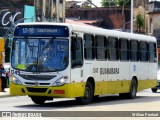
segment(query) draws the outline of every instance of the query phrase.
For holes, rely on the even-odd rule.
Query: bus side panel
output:
[[[152,87],[156,86],[156,78],[155,80],[156,75],[155,72],[156,74],[156,69],[153,69],[153,64],[152,65],[148,65],[151,63],[146,62],[148,63],[138,62],[130,62],[130,72],[131,76],[130,76],[131,78],[130,79],[134,78],[132,77],[137,77],[138,81],[138,91],[143,90],[148,88],[152,88]],[[149,68],[150,68],[152,67],[152,68],[150,71]],[[156,64],[154,67],[155,68],[156,68]]]
[[[76,83],[66,84],[62,86],[53,87],[51,86],[28,86],[20,85],[16,85],[11,82],[10,83],[10,95],[17,96],[27,95],[32,96],[44,96],[53,97],[57,98],[55,97],[60,97],[64,98],[64,97],[68,98],[72,98],[79,97],[83,96],[84,94],[85,83],[83,82]],[[37,92],[35,91],[38,91],[38,89],[46,89],[46,91],[44,92]],[[33,91],[33,89],[36,90],[31,92],[26,88],[31,88]]]
[[[152,80],[156,80],[157,78],[157,72],[158,68],[157,67],[157,63],[150,63],[149,66],[149,79]]]
[[[129,68],[130,70],[130,65],[129,61],[120,61],[119,64],[119,78],[118,78],[121,82],[117,87],[117,88],[121,88],[122,89],[118,89],[117,92],[120,91],[119,93],[122,93],[129,92],[130,88],[130,73]]]
[[[148,87],[149,82],[148,84],[142,84],[145,83],[146,80],[149,80],[149,76],[148,72],[149,74],[148,68],[149,70],[148,65],[149,65],[148,62],[140,62],[138,66],[137,65],[138,70],[137,68],[138,72],[138,90],[141,90],[149,88]]]
[[[129,92],[129,90],[130,80],[125,80],[123,81],[108,81],[96,82],[95,85],[95,95],[99,95],[112,94],[124,93]],[[116,89],[115,89],[115,85],[116,85],[120,88]]]
[[[114,73],[116,72],[112,72],[112,69],[119,69],[120,68],[119,63],[121,62],[117,61],[108,61],[108,66],[109,70],[108,75],[108,81],[114,83],[113,85],[112,83],[112,88],[110,88],[114,91],[112,92],[115,93],[119,90],[120,91],[121,90],[121,86],[117,86],[117,81],[121,80],[120,79],[119,80],[120,76],[119,72]]]
[[[92,77],[94,79],[95,83],[95,88],[94,95],[98,95],[111,94],[120,93],[129,92],[130,85],[129,74],[129,62],[109,61],[110,64],[108,64],[108,61],[92,61],[94,62],[89,61],[85,61],[84,68],[84,79],[86,80],[90,77]],[[108,78],[109,76],[109,80]]]
[[[94,95],[99,95],[111,93],[115,93],[116,91],[116,82],[112,81],[108,81],[108,75],[106,69],[107,71],[107,61],[85,61],[84,68],[84,78],[86,81],[90,78],[93,78],[95,83]]]
[[[157,74],[158,68],[157,67],[157,63],[150,63],[149,66],[149,80],[150,80],[154,81],[152,83],[151,81],[150,88],[155,88],[153,87],[157,86]]]
[[[129,80],[130,82],[129,75],[130,77],[129,69],[130,65],[129,67],[129,62],[127,61],[128,62],[120,61],[108,61],[108,68],[110,69],[114,68],[112,69],[116,69],[112,71],[114,72],[110,71],[110,73],[108,75],[108,81],[114,81],[115,83],[115,85],[111,87],[115,87],[115,93],[120,93],[129,92],[130,84]],[[115,71],[116,70],[118,71]]]
[[[138,86],[138,91],[146,89],[155,87],[157,84],[157,80],[138,80],[139,85]]]

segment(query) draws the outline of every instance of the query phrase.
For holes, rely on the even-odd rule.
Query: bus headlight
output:
[[[12,76],[11,79],[11,80],[14,84],[18,84],[21,85],[22,84],[21,81],[16,78],[17,77]]]
[[[52,86],[60,86],[64,85],[64,84],[66,80],[62,77],[62,78],[59,79],[54,82]]]

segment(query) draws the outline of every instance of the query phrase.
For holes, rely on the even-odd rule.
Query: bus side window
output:
[[[149,62],[154,62],[155,58],[157,58],[156,53],[156,44],[151,42],[149,42]]]
[[[94,59],[94,55],[95,57],[94,52],[94,36],[90,34],[85,34],[84,37],[85,44],[84,45],[84,55],[86,60],[90,60]]]
[[[112,37],[108,37],[108,41],[107,48],[109,52],[108,53],[108,57],[110,61],[115,61],[119,59],[118,50],[118,38]]]
[[[82,42],[82,38],[76,37],[72,37],[71,46],[71,58],[72,68],[77,67],[81,67],[83,64],[83,51]]]
[[[138,41],[136,40],[130,40],[130,60],[133,61],[139,61],[139,57],[138,46]]]
[[[128,61],[129,59],[129,41],[126,39],[119,39],[120,55],[120,60],[123,61]]]
[[[140,42],[140,47],[139,45],[140,55],[140,61],[143,62],[147,62],[148,60],[148,46],[147,42],[141,41]]]
[[[105,44],[106,40],[106,37],[104,36],[96,36],[96,59],[99,60],[106,60],[107,59],[106,52],[106,42]]]

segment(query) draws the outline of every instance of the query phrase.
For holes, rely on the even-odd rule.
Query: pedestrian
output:
[[[6,88],[7,80],[6,76],[6,72],[4,68],[3,64],[0,64],[0,77],[2,82],[1,87],[3,92],[5,92],[4,89]]]

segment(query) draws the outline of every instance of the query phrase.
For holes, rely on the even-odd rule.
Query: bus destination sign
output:
[[[32,36],[39,36],[43,37],[41,36],[50,37],[68,37],[69,35],[69,31],[67,27],[63,26],[20,26],[16,27],[14,34],[14,36],[29,36],[27,37]]]

